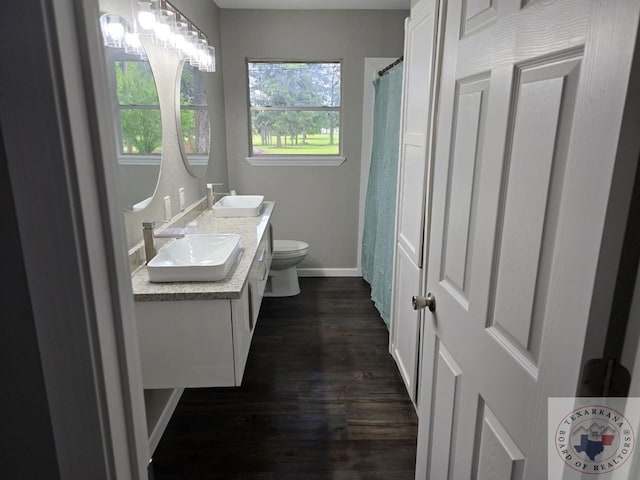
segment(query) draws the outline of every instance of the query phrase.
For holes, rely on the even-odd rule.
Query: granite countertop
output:
[[[188,300],[239,299],[245,284],[259,244],[266,232],[275,204],[274,202],[265,202],[260,216],[254,217],[228,218],[214,217],[211,210],[206,210],[199,216],[195,220],[188,229],[189,233],[235,233],[241,235],[243,252],[240,260],[225,280],[214,282],[187,282],[153,283],[149,281],[147,266],[142,266],[132,274],[132,284],[135,301],[165,301]]]

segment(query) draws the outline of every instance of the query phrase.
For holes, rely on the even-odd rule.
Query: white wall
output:
[[[362,83],[365,57],[397,57],[402,55],[405,11],[354,11],[230,10],[222,9],[221,16],[229,178],[231,186],[241,193],[259,193],[277,202],[273,221],[275,238],[303,240],[311,244],[310,252],[301,267],[318,268],[356,269],[357,253],[362,113]],[[343,135],[345,163],[332,167],[251,167],[245,160],[249,152],[248,137],[248,107],[245,63],[247,58],[314,60],[343,59]]]
[[[212,131],[212,142],[209,167],[203,179],[197,179],[190,175],[184,165],[178,143],[178,133],[176,123],[176,85],[179,80],[180,62],[177,55],[169,53],[150,42],[145,43],[158,91],[160,103],[163,139],[163,150],[160,176],[151,204],[141,212],[128,212],[124,214],[127,231],[127,243],[129,248],[142,240],[142,221],[164,220],[164,210],[163,197],[167,195],[171,197],[173,215],[177,214],[179,207],[178,188],[184,187],[188,205],[205,195],[204,185],[206,182],[227,183],[226,139],[222,74],[220,27],[220,11],[212,0],[173,0],[172,4],[177,8],[206,34],[210,44],[215,45],[218,67],[216,73],[205,75],[210,119]],[[100,0],[100,8],[102,12],[116,13],[132,21],[131,1],[127,0]],[[132,182],[120,184],[123,209],[127,204],[125,200],[131,198],[128,188]],[[145,196],[139,196],[138,201]]]

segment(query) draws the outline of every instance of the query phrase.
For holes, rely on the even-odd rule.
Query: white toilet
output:
[[[309,246],[306,242],[291,240],[274,240],[273,252],[273,257],[268,281],[265,289],[264,296],[269,297],[280,297],[293,296],[299,294],[300,290],[296,266],[304,259],[308,252]]]

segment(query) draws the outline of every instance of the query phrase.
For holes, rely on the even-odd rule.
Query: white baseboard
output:
[[[301,277],[361,277],[362,275],[357,268],[297,268],[298,276]]]

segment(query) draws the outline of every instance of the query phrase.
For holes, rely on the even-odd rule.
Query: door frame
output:
[[[417,378],[417,403],[418,431],[415,476],[416,480],[424,480],[428,467],[428,453],[430,446],[431,416],[432,407],[435,397],[433,387],[437,353],[435,328],[432,317],[426,315],[424,308],[420,313],[420,323],[419,354]],[[435,150],[436,123],[438,112],[444,36],[444,27],[446,20],[447,0],[435,0],[437,9],[434,64],[435,68],[433,75],[433,93],[428,136],[429,146],[427,154],[427,174],[425,198],[426,203],[423,236],[423,263],[421,283],[422,289],[418,294],[426,297],[427,291],[427,281],[431,219],[431,210],[433,186],[433,170]]]
[[[111,110],[106,100],[95,91],[107,91],[105,67],[98,24],[99,8],[95,0],[60,0],[52,3],[33,0],[3,2],[1,19],[3,44],[25,44],[25,49],[6,49],[2,61],[7,68],[19,68],[21,75],[0,78],[4,95],[0,117],[15,208],[46,395],[59,472],[50,472],[55,478],[146,479],[149,457],[141,373],[134,319],[134,309],[122,211],[116,193],[116,172],[109,159],[116,157],[114,142],[100,142],[100,138],[112,138],[112,124],[98,113]],[[22,25],[39,24],[44,28],[32,29],[26,45]],[[36,136],[25,137],[30,128],[39,128]]]
[[[113,402],[122,402],[121,411],[116,411],[116,420],[125,422],[128,454],[131,465],[130,470],[141,479],[147,479],[151,458],[139,345],[137,335],[135,304],[132,291],[130,263],[127,248],[127,237],[123,205],[118,195],[119,172],[112,159],[117,158],[117,148],[112,139],[116,137],[111,117],[103,113],[112,111],[111,99],[99,93],[109,90],[101,31],[98,20],[101,14],[98,1],[93,0],[72,0],[75,4],[77,36],[82,40],[77,43],[81,71],[75,72],[84,82],[88,133],[85,138],[90,138],[94,162],[99,214],[95,219],[102,223],[106,257],[99,267],[105,269],[108,276],[113,314],[109,327],[112,331],[104,333],[100,338],[101,349],[117,358],[119,382],[122,386],[119,398],[115,398]],[[93,192],[87,191],[83,198],[83,202],[90,202],[89,195]]]

